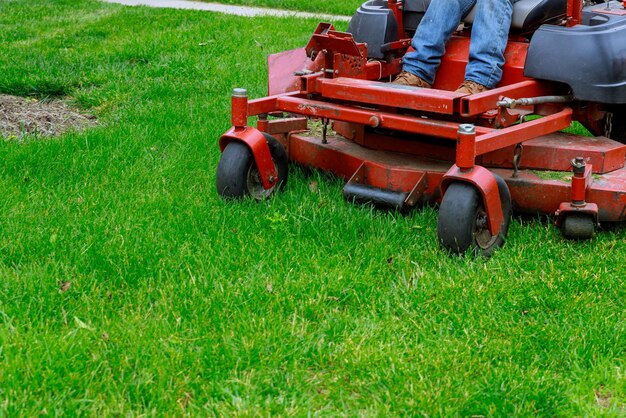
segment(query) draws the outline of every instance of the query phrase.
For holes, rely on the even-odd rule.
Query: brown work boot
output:
[[[396,78],[393,82],[394,84],[403,85],[422,88],[430,88],[433,86],[421,78],[411,73],[406,71],[402,71]]]
[[[455,92],[465,94],[475,94],[483,92],[489,90],[489,88],[485,86],[470,80],[465,80],[459,87]]]

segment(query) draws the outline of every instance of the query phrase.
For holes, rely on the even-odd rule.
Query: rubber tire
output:
[[[588,215],[574,213],[565,215],[561,222],[561,231],[564,238],[572,240],[587,240],[593,238],[595,227],[593,217]]]
[[[489,257],[504,244],[510,223],[512,210],[511,196],[505,181],[500,176],[495,176],[497,181],[502,205],[503,219],[499,234],[484,249],[479,245],[474,235],[474,229],[479,211],[484,211],[482,197],[478,189],[471,184],[463,182],[455,182],[449,185],[443,198],[439,210],[437,231],[440,245],[450,253],[461,255],[471,250],[472,254]]]
[[[216,185],[217,193],[222,197],[226,199],[240,199],[252,195],[248,185],[248,175],[251,168],[255,163],[251,150],[246,144],[240,141],[233,141],[226,146],[219,161],[216,173]],[[288,180],[288,158],[285,150],[281,143],[269,134],[263,133],[267,141],[274,164],[275,164],[278,175],[277,183],[267,197],[273,194],[277,191],[282,191]]]

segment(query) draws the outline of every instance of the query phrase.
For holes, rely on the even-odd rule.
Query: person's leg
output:
[[[428,83],[433,84],[436,72],[441,62],[441,59],[445,52],[445,43],[458,26],[463,16],[467,14],[475,4],[477,0],[432,0],[412,40],[413,51],[403,55],[403,70],[419,77]]]
[[[465,74],[465,80],[473,82],[490,89],[495,87],[502,77],[502,67],[505,61],[504,56],[504,51],[506,47],[511,21],[513,5],[517,0],[478,0],[476,12],[472,28],[469,56],[469,60]]]

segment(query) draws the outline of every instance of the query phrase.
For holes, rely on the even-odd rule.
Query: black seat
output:
[[[525,32],[533,30],[542,24],[552,22],[566,16],[567,0],[520,0],[514,4],[511,28],[515,30]],[[421,20],[431,0],[405,0],[404,5],[405,12],[404,17],[405,28],[410,32],[415,31]],[[475,7],[464,17],[463,22],[470,24],[473,23],[476,7]]]
[[[537,28],[542,24],[551,22],[563,18],[566,14],[567,4],[567,0],[520,0],[514,4],[513,10],[513,14],[511,22],[511,29],[526,32]],[[463,22],[468,23],[472,23],[475,16],[476,6],[464,17]]]
[[[394,14],[387,8],[387,0],[368,0],[361,5],[351,20],[347,31],[352,34],[357,42],[364,42],[368,44],[368,58],[380,59],[386,56],[389,44],[399,38],[398,27]],[[556,21],[566,15],[567,0],[520,0],[514,4],[511,28],[516,31],[527,32],[532,31],[544,23]],[[403,6],[403,24],[408,37],[412,37],[429,5],[431,0],[405,0]],[[475,12],[475,6],[463,20],[465,23],[472,24]]]

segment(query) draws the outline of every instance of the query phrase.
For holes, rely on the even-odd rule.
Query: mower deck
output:
[[[338,135],[328,136],[327,143],[323,144],[321,138],[303,133],[296,133],[286,136],[277,136],[287,149],[290,160],[299,164],[330,172],[348,181],[347,186],[355,183],[397,193],[405,198],[404,205],[408,207],[415,205],[436,204],[442,201],[440,187],[443,177],[450,168],[450,162],[396,152],[368,149]],[[515,210],[520,213],[554,215],[562,202],[570,201],[572,172],[551,172],[539,169],[520,169],[517,173],[511,168],[490,168],[491,171],[503,178],[509,187]],[[598,218],[600,222],[626,221],[626,168],[624,164],[625,146],[603,138],[583,138],[581,146],[592,144],[594,157],[598,168],[607,158],[615,161],[622,159],[621,167],[602,174],[594,174],[587,191],[589,202],[603,202],[599,209]],[[523,167],[537,165],[537,160],[554,154],[573,155],[580,154],[581,148],[576,149],[572,143],[574,136],[563,135],[570,140],[561,147],[546,148],[545,143],[556,143],[554,135],[528,140],[524,145]],[[496,154],[487,156],[496,161]],[[569,160],[565,159],[568,170],[570,167]]]

